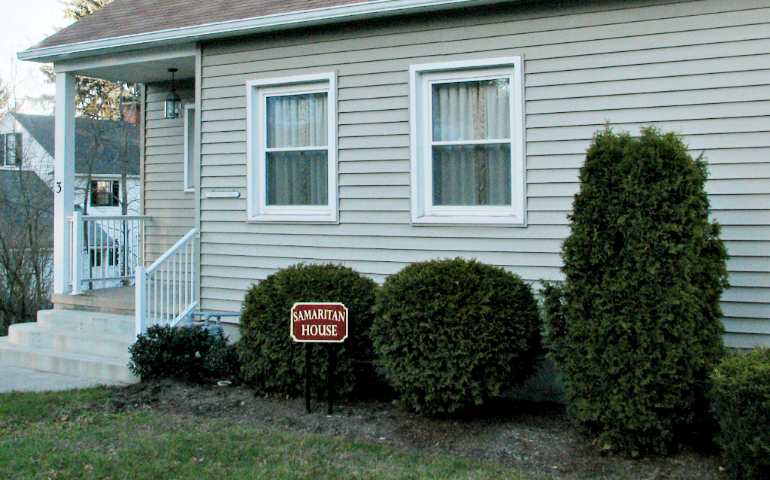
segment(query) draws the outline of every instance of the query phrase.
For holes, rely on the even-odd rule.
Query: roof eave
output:
[[[381,17],[401,13],[439,10],[466,5],[488,4],[499,3],[504,0],[375,0],[369,2],[297,12],[281,14],[167,30],[40,48],[33,47],[17,54],[20,60],[44,63],[103,54],[109,51],[122,51],[139,47],[175,45],[200,41],[307,26],[322,25],[350,19],[360,20]]]

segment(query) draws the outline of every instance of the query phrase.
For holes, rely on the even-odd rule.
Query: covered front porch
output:
[[[187,124],[184,107],[193,111],[196,104],[195,79],[199,66],[197,47],[192,45],[146,49],[136,46],[107,54],[50,52],[33,60],[53,62],[56,80],[54,191],[53,309],[38,312],[37,322],[12,325],[8,337],[0,339],[0,364],[94,379],[99,381],[124,383],[136,381],[128,369],[128,347],[151,325],[177,325],[199,309],[199,234],[197,222],[191,212],[198,199],[187,160],[195,158],[190,155],[198,126],[194,123]],[[140,215],[118,216],[85,215],[75,209],[75,133],[77,75],[140,85],[141,140],[140,169],[141,197]],[[185,101],[180,116],[168,117],[163,110],[163,101],[172,89],[170,69],[174,69],[180,92]],[[161,188],[145,189],[148,175],[162,176]],[[162,158],[163,164],[148,162],[148,158]]]
[[[154,215],[153,209],[158,193],[145,190],[146,176],[154,173],[153,167],[147,168],[148,141],[148,124],[161,124],[163,130],[149,135],[163,134],[157,141],[171,144],[170,139],[181,138],[191,125],[184,125],[184,111],[181,107],[169,115],[159,107],[158,92],[164,97],[176,92],[170,71],[174,71],[178,85],[194,86],[197,68],[197,48],[192,45],[141,50],[135,49],[101,56],[90,53],[79,58],[78,54],[61,55],[51,52],[56,78],[54,241],[54,302],[57,306],[87,307],[89,298],[99,298],[100,307],[107,309],[113,304],[124,313],[126,289],[116,289],[122,293],[95,295],[95,291],[133,285],[133,315],[135,319],[135,334],[143,333],[152,324],[176,324],[198,306],[198,231],[190,221],[185,229],[168,229],[164,219],[175,214]],[[141,137],[140,178],[142,193],[140,216],[85,216],[74,210],[75,178],[75,144],[76,88],[78,75],[118,82],[140,84],[140,126]],[[172,151],[164,152],[170,166],[165,170],[183,170],[185,178],[193,178],[187,170],[188,147],[185,142],[185,152]],[[198,194],[184,181],[185,203],[193,204]],[[194,91],[185,93],[185,102],[189,109],[195,106]],[[67,301],[65,296],[82,297],[83,301]],[[155,232],[162,232],[149,242],[147,237]],[[188,138],[195,138],[193,125]],[[177,208],[183,202],[168,202]]]

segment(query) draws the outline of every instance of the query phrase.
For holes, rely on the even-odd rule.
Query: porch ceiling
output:
[[[176,79],[195,78],[195,58],[188,57],[170,60],[160,60],[120,65],[84,69],[79,71],[78,74],[108,80],[129,83],[137,83],[148,84],[153,83],[168,82],[170,78],[169,68],[176,68],[180,71],[175,74]]]
[[[54,68],[57,73],[67,72],[85,76],[120,82],[147,84],[169,82],[170,78],[169,68],[178,68],[175,79],[195,78],[195,71],[196,59],[194,45],[189,46],[163,49],[150,49],[139,51],[131,51],[115,54],[93,57],[86,59],[63,60],[55,63]]]

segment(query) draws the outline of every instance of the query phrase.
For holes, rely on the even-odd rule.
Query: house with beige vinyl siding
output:
[[[170,320],[194,311],[237,312],[248,285],[297,262],[340,262],[380,281],[412,262],[441,257],[468,257],[506,268],[530,282],[562,279],[560,248],[569,231],[567,216],[578,187],[578,172],[593,134],[607,123],[634,133],[646,124],[681,133],[695,156],[703,154],[709,165],[708,189],[714,218],[721,223],[729,254],[730,289],[723,296],[725,343],[741,348],[770,342],[770,6],[759,0],[502,1],[456,0],[325,0],[297,1],[233,0],[224,2],[118,0],[20,54],[20,59],[54,63],[57,79],[58,175],[69,176],[68,126],[74,111],[70,91],[75,74],[143,83],[142,172],[145,264],[147,270],[186,234],[192,274],[183,282],[190,294]],[[66,204],[57,209],[58,293],[68,293]],[[184,103],[177,118],[166,118],[164,103],[171,89],[169,68],[175,68],[175,88]],[[136,315],[138,329],[169,318],[143,306]],[[142,300],[154,278],[137,279],[137,306],[165,300]]]

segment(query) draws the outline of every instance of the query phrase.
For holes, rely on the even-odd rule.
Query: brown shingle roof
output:
[[[255,18],[370,2],[369,0],[115,0],[99,10],[30,48],[30,50],[67,45],[84,42],[198,26]]]

